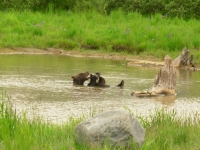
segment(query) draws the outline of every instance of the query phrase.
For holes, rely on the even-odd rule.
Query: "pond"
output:
[[[153,80],[159,69],[153,68],[131,67],[126,66],[126,61],[122,60],[116,60],[93,58],[72,57],[60,55],[0,55],[0,87],[5,88],[8,96],[13,108],[16,109],[17,113],[26,112],[28,117],[39,116],[48,121],[59,123],[67,121],[71,117],[76,117],[84,115],[91,115],[100,112],[115,109],[128,109],[137,115],[146,116],[152,113],[157,109],[164,108],[175,111],[182,116],[189,115],[192,113],[200,113],[200,95],[199,91],[200,87],[200,71],[195,71],[177,70],[177,86],[178,94],[174,96],[146,98],[139,98],[131,96],[131,92],[136,90],[140,91],[149,89],[153,84]],[[102,76],[106,79],[106,83],[111,86],[107,88],[88,87],[87,84],[90,81],[86,81],[84,86],[73,86],[71,76],[87,71],[91,72],[89,73],[101,72]],[[125,81],[125,85],[122,90],[115,85],[119,84],[122,79]]]

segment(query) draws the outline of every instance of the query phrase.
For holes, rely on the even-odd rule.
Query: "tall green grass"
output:
[[[178,18],[163,18],[161,14],[156,14],[150,17],[145,17],[137,13],[130,13],[126,14],[119,10],[120,11],[114,11],[109,15],[103,15],[94,11],[88,12],[73,13],[69,11],[49,12],[43,13],[39,12],[23,11],[10,11],[0,12],[0,48],[11,47],[22,47],[47,48],[51,47],[56,48],[62,48],[66,50],[79,49],[86,49],[121,52],[136,55],[151,55],[162,58],[167,54],[177,57],[185,46],[188,47],[195,56],[197,61],[200,57],[199,49],[200,51],[200,22],[194,19],[186,20],[188,21]]]
[[[1,93],[3,93],[0,98],[1,98],[0,107],[0,149],[5,150],[17,150],[21,149],[40,150],[48,150],[50,149],[55,150],[59,149],[60,150],[64,149],[71,150],[77,149],[80,150],[113,150],[118,148],[114,148],[108,143],[107,143],[101,147],[89,147],[85,145],[80,145],[76,143],[74,132],[76,125],[88,117],[83,115],[82,117],[78,118],[71,117],[67,122],[60,124],[54,124],[37,117],[30,119],[29,120],[25,113],[17,114],[12,106],[7,103],[5,90],[0,89]],[[187,118],[178,116],[175,111],[167,111],[163,109],[161,110],[156,110],[155,114],[151,114],[147,117],[137,116],[139,120],[145,129],[145,139],[141,150],[147,150],[151,149],[156,150],[180,150],[187,150],[200,149],[199,140],[200,142],[200,119],[199,115],[193,114],[191,118]],[[129,148],[133,149],[134,145],[133,143]],[[95,111],[89,115],[94,116]],[[126,148],[119,148],[125,150]]]
[[[200,147],[197,143],[198,143],[200,136],[199,137],[200,131],[200,124],[199,115],[195,114],[192,114],[191,118],[185,118],[182,116],[178,116],[175,111],[158,110],[154,115],[150,115],[150,119],[149,121],[145,120],[144,125],[146,129],[146,133],[145,142],[142,148],[144,150],[148,149],[161,150],[159,149],[166,150],[175,150],[173,149],[180,150],[186,150],[199,149]]]

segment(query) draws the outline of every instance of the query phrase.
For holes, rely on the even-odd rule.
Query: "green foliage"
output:
[[[178,117],[176,113],[174,110],[170,111],[168,111],[164,109],[160,110],[157,110],[155,114],[149,116],[148,120],[145,120],[141,119],[146,129],[146,139],[144,145],[143,144],[142,150],[151,149],[160,149],[164,150],[173,149],[198,149],[199,146],[191,144],[196,142],[194,141],[198,141],[194,138],[194,130],[198,130],[199,126],[194,124],[199,123],[199,120],[196,122],[190,118],[183,118],[179,116]],[[199,116],[194,114],[193,113],[194,117],[200,118],[199,117]]]
[[[139,13],[129,13],[127,14],[120,10],[116,11],[112,11],[110,15],[103,15],[94,11],[90,12],[81,12],[77,13],[61,11],[52,13],[53,12],[46,13],[26,11],[21,12],[17,11],[0,12],[1,17],[0,20],[0,45],[2,48],[9,47],[17,47],[56,48],[62,48],[66,50],[77,49],[88,49],[97,50],[112,51],[140,55],[151,55],[162,58],[167,53],[175,55],[179,55],[184,46],[188,47],[195,56],[195,62],[197,62],[200,56],[199,52],[200,42],[200,24],[198,20],[194,19],[185,20],[177,17],[173,18],[165,18],[160,14],[156,14],[149,17],[148,16],[144,17]]]
[[[34,10],[34,11],[38,10],[42,11],[53,12],[57,10],[63,10],[81,12],[88,11],[92,11],[94,10],[102,14],[108,14],[112,13],[112,11],[118,10],[120,9],[127,13],[134,12],[138,12],[145,15],[153,15],[157,13],[159,13],[163,15],[163,17],[171,16],[172,17],[191,18],[195,18],[200,19],[200,0],[175,0],[171,1],[167,0],[127,0],[92,0],[11,0],[3,0],[0,4],[0,8],[3,10],[7,9],[22,10]]]
[[[112,12],[112,11],[120,8],[126,12],[138,12],[145,15],[153,15],[157,13],[163,14],[164,16],[162,17],[166,17],[169,16],[173,17],[178,16],[176,17],[191,18],[198,18],[199,20],[200,14],[199,16],[200,10],[198,9],[200,5],[200,0],[194,0],[196,1],[188,0],[175,0],[171,1],[167,0],[150,0],[152,1],[146,0],[125,0],[127,1],[121,0],[107,0],[107,5],[106,10],[108,13]]]
[[[7,146],[9,150],[9,148],[11,144],[12,137],[16,136],[15,135],[16,124],[18,121],[16,113],[12,111],[11,107],[7,106],[9,105],[9,103],[5,103],[10,101],[7,101],[6,91],[2,88],[0,88],[1,95],[0,98],[1,102],[0,103],[0,142],[4,142]],[[8,140],[3,140],[6,139]],[[1,146],[0,147],[2,150]]]
[[[165,7],[166,13],[167,14],[171,16],[176,16],[184,18],[199,18],[200,16],[199,17],[200,10],[197,10],[197,7],[198,9],[200,5],[200,1],[199,0],[195,1],[191,0],[187,1],[189,0],[175,0],[177,1],[172,1],[165,3]]]

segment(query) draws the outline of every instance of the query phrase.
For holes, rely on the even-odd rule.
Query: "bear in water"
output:
[[[118,87],[123,88],[124,86],[124,81],[123,79],[120,83],[120,84],[117,85]]]
[[[106,85],[106,82],[104,78],[99,75],[102,75],[98,72],[94,73],[99,77],[99,79],[97,83],[96,82],[95,86],[104,87],[111,87],[108,85]]]
[[[71,78],[73,79],[73,85],[84,85],[84,82],[90,78],[88,70],[87,72],[77,74],[76,76],[72,76]]]
[[[99,79],[98,75],[94,74],[91,74],[90,77],[90,83],[89,81],[88,86],[95,86],[97,82],[98,78]]]
[[[108,85],[106,85],[106,82],[104,78],[102,77],[101,76],[100,72],[97,72],[94,74],[98,75],[99,79],[98,83],[95,84],[95,86],[104,87],[111,87]],[[120,80],[122,81],[116,86],[122,88],[124,87],[124,80]]]

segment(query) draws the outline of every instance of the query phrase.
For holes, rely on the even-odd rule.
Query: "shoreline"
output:
[[[123,60],[127,61],[126,65],[129,66],[144,67],[148,67],[159,68],[163,66],[164,62],[162,61],[158,58],[151,56],[143,56],[126,54],[118,53],[112,52],[114,53],[108,52],[106,53],[101,51],[83,50],[68,50],[52,48],[41,49],[39,48],[25,48],[16,47],[12,48],[4,48],[0,49],[0,55],[57,55],[66,56],[77,57],[96,58],[108,59],[117,60]],[[196,64],[197,67],[199,71],[199,68],[200,64]]]
[[[76,57],[80,57],[95,58],[100,58],[118,60],[137,61],[147,61],[160,62],[160,59],[152,56],[144,56],[127,54],[112,52],[106,52],[90,50],[68,50],[52,48],[47,48],[43,49],[37,48],[25,48],[16,47],[12,48],[0,48],[0,55],[13,55],[17,54],[32,55],[59,55]]]

